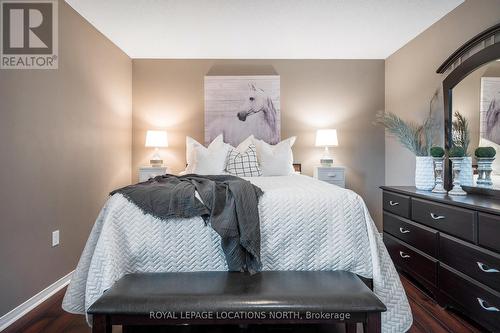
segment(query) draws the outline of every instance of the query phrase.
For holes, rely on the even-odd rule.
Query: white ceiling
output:
[[[394,52],[464,1],[462,0],[65,0],[79,13],[132,58],[151,58],[290,59],[384,59]]]

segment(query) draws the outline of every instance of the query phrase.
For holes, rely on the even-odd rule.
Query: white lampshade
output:
[[[316,135],[316,141],[315,145],[321,147],[338,146],[337,132],[336,129],[318,129]]]
[[[168,138],[167,133],[166,131],[156,130],[149,130],[147,131],[145,147],[152,147],[157,148],[164,147],[168,147]]]

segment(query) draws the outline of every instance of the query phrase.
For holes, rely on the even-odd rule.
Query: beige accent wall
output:
[[[417,121],[423,121],[429,111],[429,103],[434,92],[438,89],[442,90],[442,84],[443,76],[435,73],[440,64],[453,52],[469,39],[491,26],[500,22],[500,0],[468,0],[433,25],[385,60],[385,106],[387,111],[393,112],[408,120]],[[385,144],[385,180],[388,185],[414,185],[415,156],[403,148],[392,137],[387,137]],[[442,122],[443,115],[442,92],[438,110]],[[438,143],[442,144],[444,131]]]
[[[372,124],[376,111],[384,109],[384,60],[185,60],[133,60],[133,146],[132,179],[137,180],[138,166],[147,165],[153,150],[144,147],[146,129],[167,129],[169,137],[169,147],[161,150],[164,159],[173,173],[185,168],[185,137],[189,135],[203,143],[204,113],[204,92],[203,81],[206,73],[234,75],[278,73],[281,80],[281,137],[298,136],[293,150],[296,162],[302,163],[304,174],[312,175],[314,165],[318,164],[323,149],[314,146],[316,128],[338,128],[339,147],[332,149],[336,165],[345,165],[347,172],[347,187],[353,189],[365,199],[372,215],[380,227],[381,219],[380,191],[377,187],[384,183],[384,131]]]
[[[64,2],[59,1],[59,70],[0,70],[0,153],[2,165],[0,175],[0,209],[2,213],[0,225],[0,316],[14,308],[74,269],[96,217],[111,189],[130,183],[131,165],[131,129],[132,67],[130,59]],[[60,229],[60,246],[51,248],[51,231]]]

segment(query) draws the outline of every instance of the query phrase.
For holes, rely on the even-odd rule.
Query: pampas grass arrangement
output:
[[[401,144],[404,147],[410,151],[416,156],[415,163],[415,187],[419,190],[432,190],[435,185],[434,159],[430,155],[430,150],[433,145],[434,133],[438,127],[439,120],[434,118],[434,105],[436,100],[438,100],[439,90],[436,90],[431,99],[429,106],[429,112],[426,119],[423,123],[409,122],[405,121],[394,113],[381,111],[376,114],[375,125],[380,125],[384,127],[390,135],[394,136]]]
[[[377,113],[375,124],[377,124],[385,127],[388,132],[392,135],[406,148],[417,156],[429,156],[433,140],[433,127],[431,124],[430,115],[423,124],[419,124],[411,122],[407,122],[391,112],[384,112],[382,111]]]
[[[462,147],[465,152],[465,156],[470,156],[468,152],[470,141],[470,135],[469,124],[466,118],[457,110],[454,114],[455,120],[452,121],[452,137],[453,145],[458,147]]]

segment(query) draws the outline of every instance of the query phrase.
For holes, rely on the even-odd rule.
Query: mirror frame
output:
[[[500,33],[500,23],[482,32],[468,41],[447,58],[443,64],[435,71],[439,74],[444,74],[452,69],[443,81],[444,118],[445,148],[447,151],[452,145],[452,119],[453,115],[452,106],[452,89],[473,71],[487,63],[500,58],[500,40],[495,43],[494,36]],[[471,193],[478,193],[500,197],[500,191],[486,188],[463,186],[465,191]],[[452,186],[451,161],[445,164],[444,181],[444,185],[447,190],[451,190]],[[469,56],[469,53],[482,44],[483,48]],[[485,46],[487,39],[491,40],[491,45]]]

